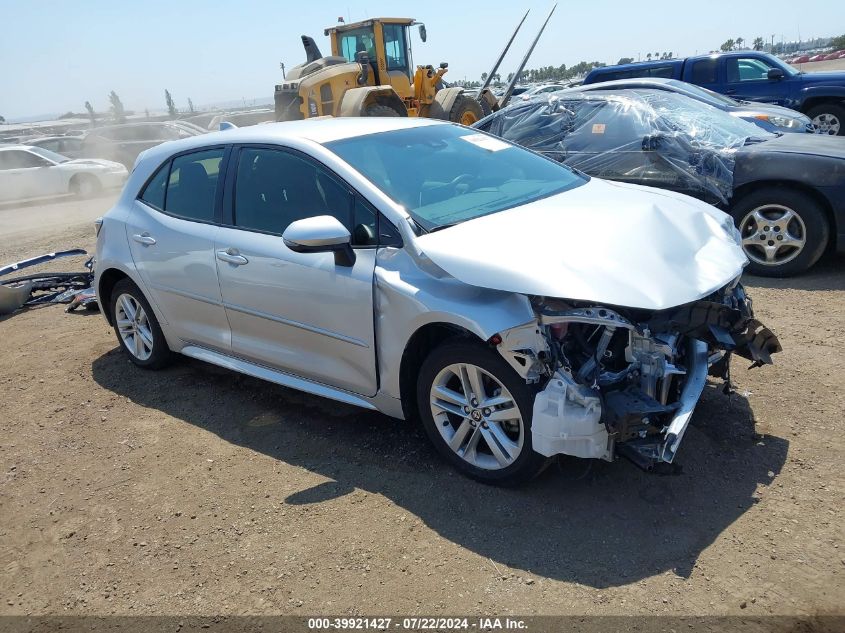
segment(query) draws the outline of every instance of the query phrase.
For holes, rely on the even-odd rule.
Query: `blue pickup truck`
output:
[[[584,84],[643,77],[659,77],[676,79],[695,84],[740,100],[764,102],[792,108],[808,115],[821,132],[831,135],[845,135],[845,72],[801,73],[773,55],[754,51],[737,51],[679,59],[659,60],[595,68],[585,77]]]

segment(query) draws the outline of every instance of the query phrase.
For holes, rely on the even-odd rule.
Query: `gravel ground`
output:
[[[773,366],[747,372],[741,361],[733,367],[738,393],[726,398],[715,383],[707,389],[679,453],[682,475],[665,477],[643,474],[628,463],[564,461],[521,490],[499,490],[468,481],[441,463],[418,427],[183,358],[161,373],[138,370],[117,350],[115,336],[98,313],[68,313],[53,305],[0,318],[0,615],[25,614],[567,614],[825,615],[845,613],[844,477],[843,470],[845,259],[829,257],[810,274],[791,280],[746,279],[759,316],[778,333],[785,349]],[[72,246],[93,247],[90,221],[112,203],[106,196],[76,209],[62,226],[31,226],[44,207],[20,209],[23,228],[4,224],[0,263]],[[52,267],[74,270],[82,261],[64,261]]]

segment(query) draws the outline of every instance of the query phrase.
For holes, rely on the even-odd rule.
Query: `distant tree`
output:
[[[720,50],[724,52],[734,50],[735,44],[735,40],[731,39],[727,39],[720,47]]]
[[[653,54],[649,52],[647,55],[647,60],[650,61],[651,61],[652,55]]]
[[[623,57],[622,59],[621,57],[617,63],[618,65],[631,63],[634,61],[632,57]]]
[[[483,72],[481,75],[481,77],[482,83],[486,81],[488,76],[488,74],[487,72]]]
[[[845,34],[832,38],[830,42],[830,46],[831,46],[836,50],[845,49]]]
[[[0,124],[5,124],[6,122],[5,117],[1,116],[0,117]]]
[[[742,50],[745,44],[745,40],[741,37],[737,38],[736,37],[735,45],[735,49],[738,50]]]
[[[172,118],[177,116],[178,112],[169,90],[165,89],[165,97],[169,115]]]
[[[191,98],[188,98],[188,105],[189,111],[192,115],[193,114],[195,113],[195,109]]]
[[[148,119],[150,118],[150,114],[149,109],[145,109],[145,118]]]
[[[512,73],[508,73],[507,77],[507,81],[509,84],[514,75],[514,73],[510,72]]]
[[[752,46],[755,51],[762,51],[764,46],[764,41],[762,37],[757,37],[753,40],[753,44]]]
[[[96,115],[93,107],[89,101],[85,101],[85,108],[87,112],[88,116],[91,121],[92,125],[96,123]]]
[[[111,105],[110,108],[111,113],[114,120],[119,123],[124,123],[126,119],[124,107],[119,97],[115,91],[111,91],[108,97]]]

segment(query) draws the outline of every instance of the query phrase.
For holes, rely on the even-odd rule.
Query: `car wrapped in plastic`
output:
[[[627,89],[583,93],[557,92],[514,103],[477,123],[475,127],[533,150],[596,177],[672,190],[709,202],[732,214],[742,233],[743,248],[750,261],[750,272],[782,277],[801,272],[814,264],[828,247],[845,250],[845,139],[793,134],[777,136],[701,102],[663,90]]]

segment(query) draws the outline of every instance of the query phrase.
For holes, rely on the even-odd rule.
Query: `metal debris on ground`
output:
[[[67,313],[81,306],[88,308],[96,306],[96,295],[93,286],[93,256],[84,263],[86,270],[81,272],[44,272],[0,280],[0,314],[10,314],[23,307],[54,303],[68,303]],[[88,255],[84,249],[71,249],[69,250],[46,254],[11,264],[0,268],[0,277],[27,268],[65,257]]]

